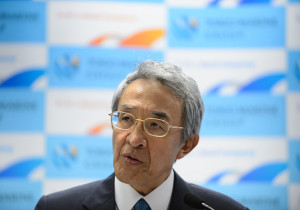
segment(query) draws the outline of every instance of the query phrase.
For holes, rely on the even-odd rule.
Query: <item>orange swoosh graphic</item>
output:
[[[109,126],[109,124],[107,123],[103,123],[101,124],[96,126],[90,129],[88,132],[89,135],[93,135],[101,133],[105,128]]]
[[[89,45],[92,46],[99,45],[110,37],[112,35],[105,35],[101,36],[91,41]]]
[[[139,32],[123,40],[120,45],[124,47],[129,46],[148,47],[150,47],[157,39],[161,38],[164,34],[164,30],[160,29],[150,29],[152,30],[147,30]]]

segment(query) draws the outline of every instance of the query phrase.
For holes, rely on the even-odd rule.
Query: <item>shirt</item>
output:
[[[140,195],[135,189],[128,184],[124,183],[120,181],[115,176],[115,194],[116,206],[116,210],[132,210],[137,201],[142,198],[147,202],[151,209],[152,210],[167,210],[169,206],[173,188],[174,178],[174,174],[173,170],[172,170],[168,178],[160,185],[147,195],[145,196]]]

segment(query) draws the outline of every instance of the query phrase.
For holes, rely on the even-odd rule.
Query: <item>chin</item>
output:
[[[115,167],[115,175],[118,179],[120,181],[126,183],[128,183],[130,179],[130,175],[129,175],[127,170],[123,168],[117,167]]]

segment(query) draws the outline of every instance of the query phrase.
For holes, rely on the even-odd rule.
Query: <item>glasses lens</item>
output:
[[[135,117],[132,115],[128,113],[120,112],[114,112],[112,115],[112,122],[113,126],[122,129],[128,129],[133,125],[135,121]]]
[[[145,120],[145,128],[147,132],[153,135],[159,136],[163,136],[167,133],[169,128],[169,124],[165,121],[159,119],[149,118]]]

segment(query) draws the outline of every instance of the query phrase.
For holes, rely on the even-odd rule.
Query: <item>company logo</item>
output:
[[[71,145],[61,144],[55,147],[54,146],[52,159],[54,164],[59,168],[70,168],[76,161],[78,157],[78,149],[75,145]]]
[[[182,16],[174,19],[173,23],[172,21],[173,29],[173,33],[177,36],[184,39],[189,39],[196,35],[198,33],[199,27],[199,22],[196,17],[190,16]]]
[[[70,78],[75,75],[78,71],[80,66],[80,60],[79,56],[75,55],[67,55],[67,54],[60,57],[56,60],[55,66],[56,66],[55,70],[58,76],[66,78]]]

